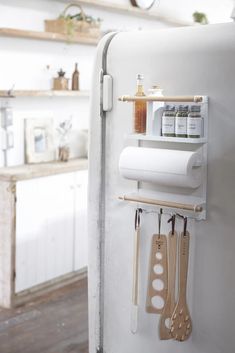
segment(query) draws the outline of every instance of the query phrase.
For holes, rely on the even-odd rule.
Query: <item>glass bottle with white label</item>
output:
[[[177,112],[175,120],[175,136],[177,137],[186,138],[187,136],[187,127],[188,109],[188,105],[180,105]]]
[[[162,131],[161,135],[167,137],[175,137],[175,114],[176,116],[175,110],[175,106],[171,105],[166,105],[165,109],[162,116]]]
[[[203,120],[201,114],[201,107],[198,105],[192,105],[190,111],[188,115],[187,122],[187,136],[190,138],[199,138],[202,136],[203,126]]]

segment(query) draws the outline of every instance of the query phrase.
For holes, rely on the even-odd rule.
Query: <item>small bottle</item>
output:
[[[198,105],[192,105],[190,111],[188,115],[187,122],[187,136],[190,138],[199,138],[202,136],[203,124],[203,120],[201,116],[201,107]]]
[[[175,122],[175,136],[178,137],[186,138],[187,136],[187,127],[188,109],[188,105],[180,105],[177,112]]]
[[[72,90],[77,91],[79,91],[79,76],[78,65],[76,62],[75,66],[75,70],[72,76]]]
[[[175,117],[176,115],[175,110],[175,106],[171,105],[166,105],[165,109],[162,116],[162,136],[170,137],[174,137],[175,135]]]
[[[140,133],[145,134],[146,132],[146,102],[142,101],[136,101],[134,104],[134,132],[136,133]],[[145,94],[143,88],[143,75],[138,74],[137,77],[137,91],[135,95],[137,97],[141,97],[145,96]]]

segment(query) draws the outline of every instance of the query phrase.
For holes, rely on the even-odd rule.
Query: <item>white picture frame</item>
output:
[[[26,118],[25,121],[25,157],[26,163],[44,163],[54,161],[56,157],[56,150],[54,140],[54,129],[53,118]]]

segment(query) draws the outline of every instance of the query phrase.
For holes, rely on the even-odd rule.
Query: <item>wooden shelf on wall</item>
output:
[[[0,90],[0,98],[24,97],[80,97],[80,98],[84,97],[89,97],[89,91],[74,91],[68,90],[64,91],[46,90],[16,90],[12,91],[10,97],[7,90]]]
[[[105,0],[107,1],[99,0],[79,0],[79,2],[82,6],[93,7],[106,11],[114,12],[137,17],[145,18],[149,20],[158,21],[164,22],[170,25],[179,26],[186,26],[193,25],[193,22],[185,21],[160,14],[160,12],[156,10],[150,9],[152,10],[141,10],[140,8],[129,5],[115,3],[111,1]],[[61,2],[70,3],[70,0],[60,0]]]
[[[56,33],[44,32],[25,30],[10,28],[0,28],[0,36],[4,37],[21,38],[27,39],[42,40],[47,41],[64,42],[68,44],[76,44],[93,45],[97,45],[100,39],[84,36],[81,35],[80,38],[71,38],[66,35]]]

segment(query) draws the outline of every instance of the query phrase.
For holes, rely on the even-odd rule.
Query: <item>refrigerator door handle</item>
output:
[[[106,74],[106,75],[103,76],[103,110],[107,112],[111,111],[113,106],[113,80],[112,76]]]
[[[103,69],[101,69],[100,74],[100,116],[103,117],[103,112],[108,112],[112,110],[113,104],[113,79],[111,75],[106,74],[104,75]]]

